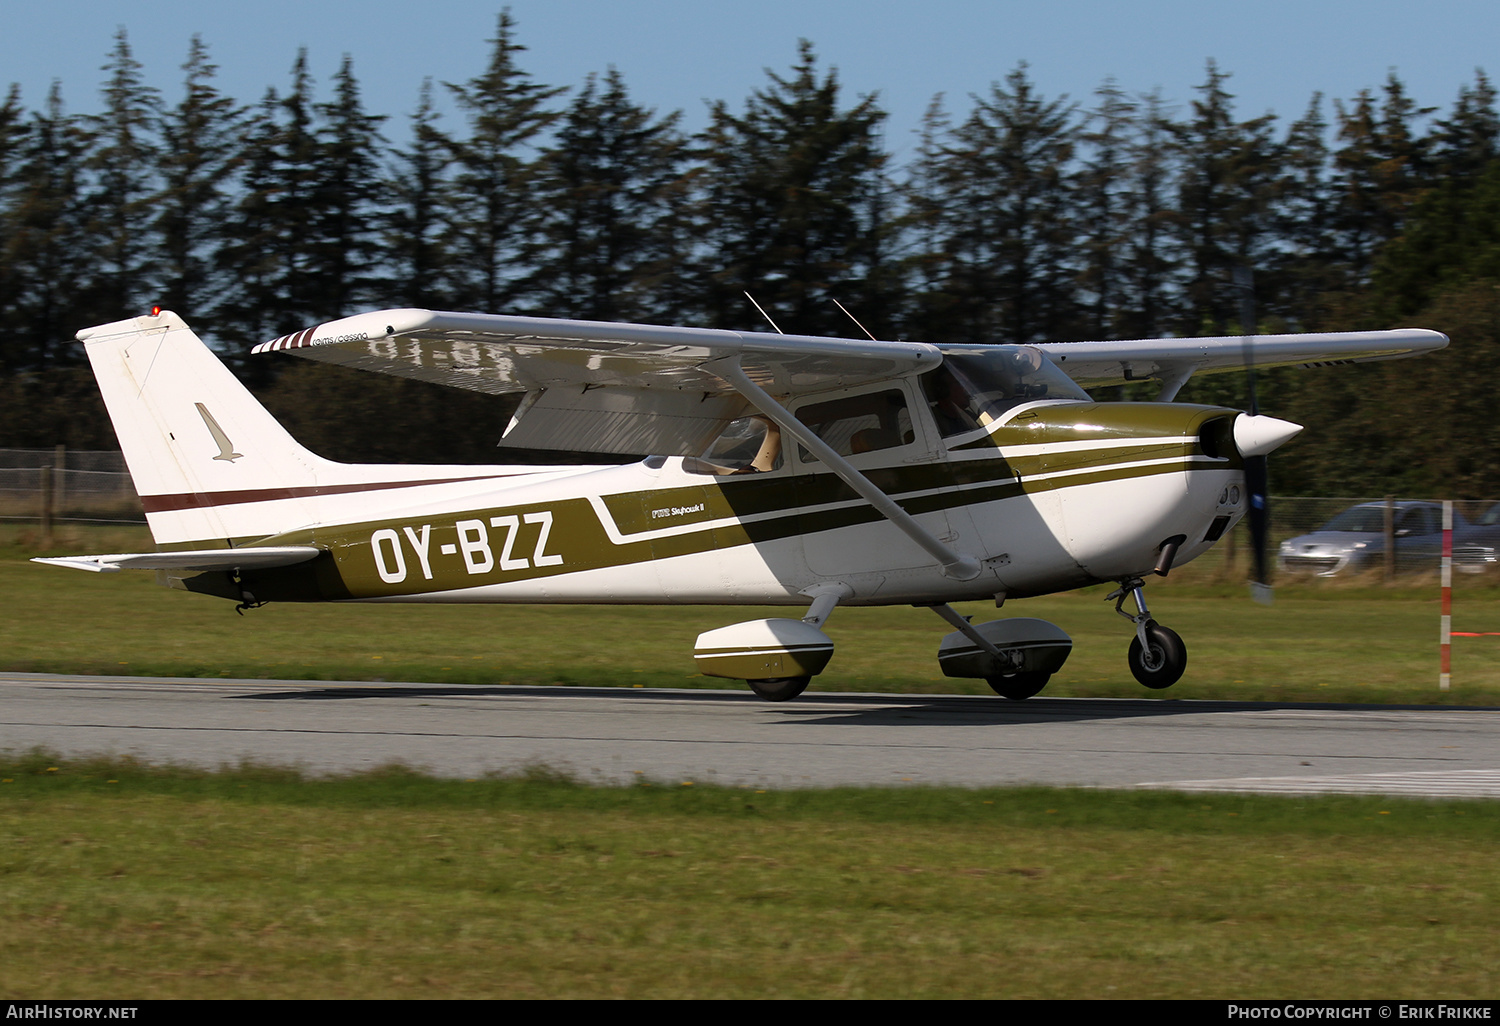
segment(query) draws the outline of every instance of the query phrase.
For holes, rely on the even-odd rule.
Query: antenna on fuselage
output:
[[[773,328],[779,334],[785,334],[748,291],[744,291],[744,295],[755,307]]]

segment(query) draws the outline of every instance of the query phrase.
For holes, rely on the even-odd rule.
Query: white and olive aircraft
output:
[[[1143,580],[1204,553],[1262,499],[1245,469],[1301,430],[1273,417],[1171,401],[1195,372],[1261,367],[1356,362],[1411,356],[1445,347],[1446,336],[1423,330],[1222,338],[1003,345],[891,342],[398,308],[335,320],[255,347],[487,393],[526,393],[499,445],[621,454],[658,453],[640,462],[599,466],[348,465],[320,458],[296,442],[175,314],[162,311],[80,331],[159,551],[39,560],[94,571],[155,570],[161,584],[230,599],[243,609],[274,601],[783,605],[803,608],[804,616],[742,622],[699,635],[694,656],[703,674],[744,679],[765,700],[794,699],[829,662],[835,646],[822,628],[836,605],[928,605],[953,626],[937,652],[945,674],[986,679],[998,694],[1017,700],[1036,694],[1070,654],[1071,639],[1053,623],[1019,616],[974,625],[948,603],[992,599],[997,603],[1115,581],[1115,610],[1131,622],[1130,670],[1148,688],[1170,687],[1187,663],[1182,640],[1147,612]],[[1094,402],[1081,387],[1153,379],[1161,384],[1155,403]]]

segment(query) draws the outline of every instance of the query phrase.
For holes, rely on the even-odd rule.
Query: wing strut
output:
[[[974,557],[956,552],[918,524],[908,513],[796,418],[772,397],[748,378],[741,367],[739,357],[735,356],[705,364],[705,368],[726,380],[761,412],[812,452],[842,480],[886,518],[938,561],[946,575],[960,581],[969,581],[979,576],[982,567]]]
[[[1180,390],[1200,367],[1196,362],[1179,365],[1165,365],[1159,369],[1158,374],[1162,382],[1162,387],[1156,398],[1155,402],[1172,402]]]

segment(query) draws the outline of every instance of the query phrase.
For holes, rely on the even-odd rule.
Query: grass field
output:
[[[286,771],[244,769],[214,774],[103,762],[64,763],[41,755],[0,761],[0,998],[810,997],[917,998],[1494,998],[1500,879],[1492,870],[1500,813],[1497,803],[1213,796],[1044,790],[850,790],[774,792],[652,784],[620,789],[582,787],[551,778],[435,782],[396,770],[340,780],[308,780]]]
[[[159,588],[148,574],[91,574],[27,563],[35,552],[26,533],[13,531],[0,543],[0,591],[7,614],[0,621],[0,669],[95,674],[719,688],[735,684],[697,674],[690,656],[697,633],[728,623],[794,611],[736,607],[465,606],[273,604],[237,617],[230,602]],[[1187,640],[1190,661],[1184,680],[1168,692],[1147,692],[1130,677],[1124,657],[1132,629],[1104,599],[1108,586],[1008,604],[1002,612],[979,602],[960,608],[978,620],[1014,614],[1053,620],[1074,638],[1074,652],[1045,695],[1500,705],[1500,637],[1458,639],[1454,645],[1453,690],[1437,691],[1439,595],[1435,581],[1282,584],[1271,608],[1251,603],[1242,584],[1218,581],[1212,566],[1190,565],[1147,588],[1153,614]],[[944,678],[936,668],[936,646],[949,628],[928,610],[901,607],[837,609],[826,628],[838,647],[834,660],[812,690],[988,694],[984,682]],[[1487,579],[1458,576],[1454,630],[1500,630],[1500,590]],[[59,536],[56,552],[138,551],[152,547],[144,531],[73,531],[74,537]]]
[[[528,778],[438,782],[396,767],[361,777],[310,780],[288,769],[243,767],[215,772],[0,752],[0,998],[614,997],[1427,998],[1493,999],[1497,993],[1500,803],[1043,790],[871,789],[771,792],[645,781],[633,788],[588,788],[535,769]],[[731,608],[271,606],[236,617],[230,603],[159,589],[146,574],[96,575],[38,566],[27,538],[14,532],[0,546],[0,668],[61,673],[726,687],[694,673],[689,652],[699,630],[769,613]],[[1436,691],[1437,589],[1431,582],[1283,587],[1267,609],[1204,567],[1152,585],[1152,610],[1189,640],[1188,677],[1163,697],[1500,704],[1495,638],[1459,642],[1450,694]],[[982,693],[984,684],[939,677],[933,655],[947,627],[923,609],[839,609],[828,627],[840,650],[815,690]],[[1047,694],[1142,697],[1123,664],[1129,629],[1098,589],[1008,606],[1004,614],[1051,618],[1075,637],[1075,653]],[[1460,579],[1456,629],[1500,628],[1500,593],[1483,581]],[[147,549],[144,535],[93,532],[57,541],[60,553]]]

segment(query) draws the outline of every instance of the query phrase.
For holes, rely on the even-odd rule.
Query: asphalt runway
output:
[[[108,753],[211,767],[248,760],[328,773],[352,772],[397,762],[447,777],[471,777],[543,766],[592,782],[619,784],[641,779],[766,787],[854,785],[1063,785],[1227,791],[1500,797],[1500,708],[1307,705],[1189,701],[1037,698],[1018,703],[986,697],[808,693],[792,703],[763,703],[747,691],[576,688],[0,674],[0,749],[18,752],[41,746],[68,756]]]

